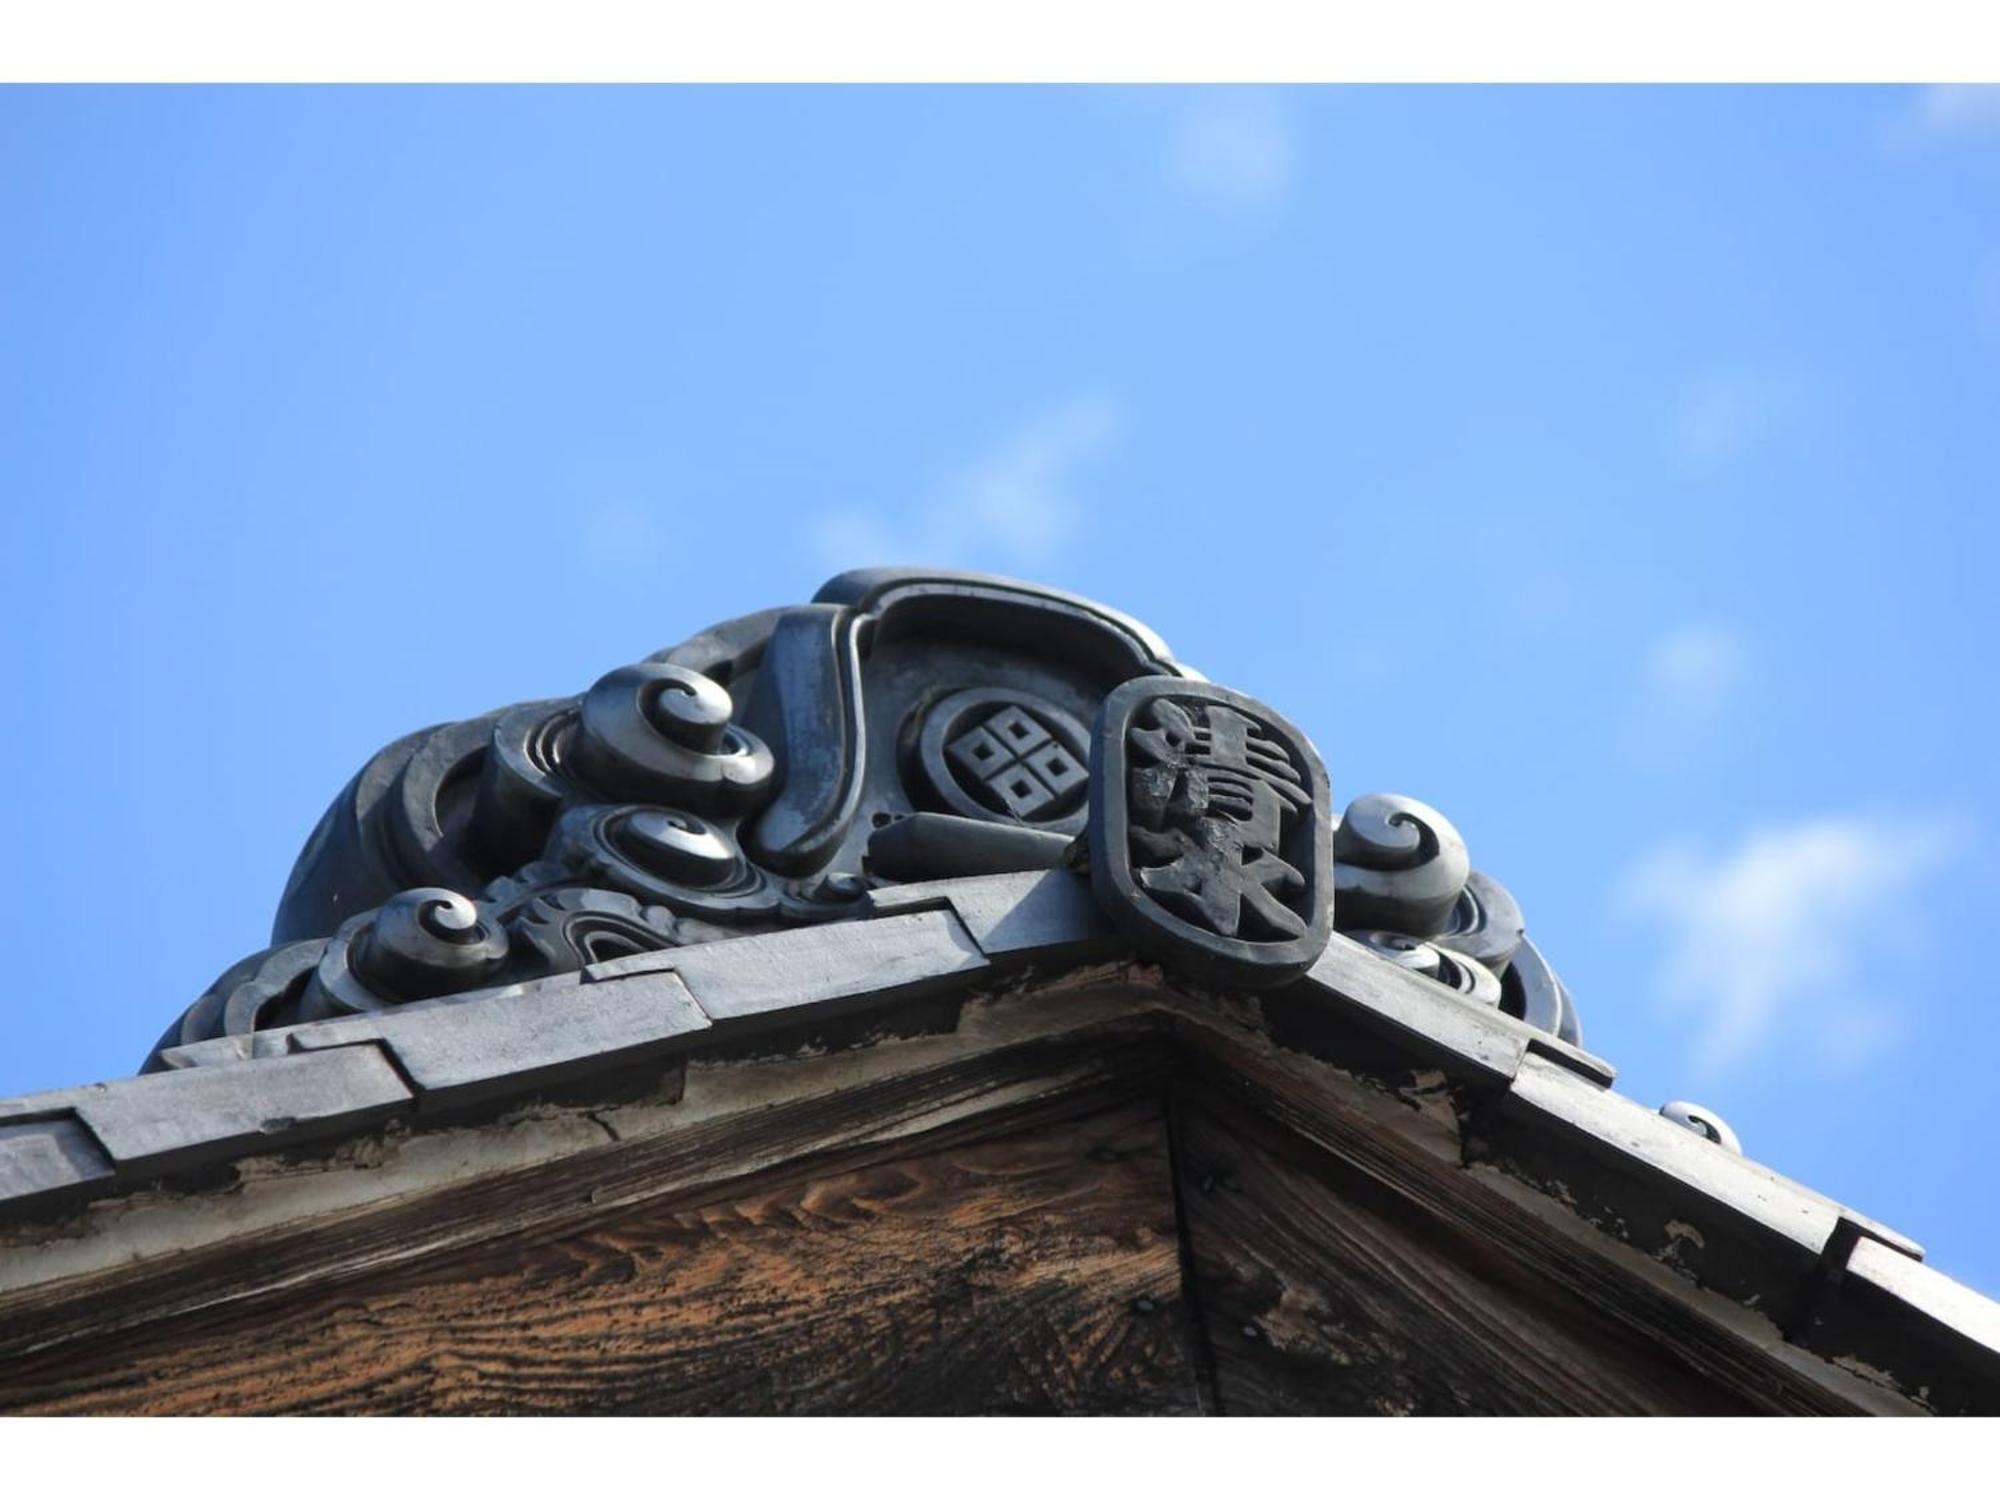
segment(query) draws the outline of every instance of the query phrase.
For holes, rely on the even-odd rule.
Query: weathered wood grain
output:
[[[1602,1318],[1587,1303],[1529,1275],[1498,1252],[1439,1221],[1351,1165],[1268,1122],[1213,1104],[1183,1103],[1176,1124],[1194,1291],[1223,1414],[1406,1414],[1723,1413],[1745,1411],[1744,1404]]]
[[[1500,1257],[1538,1284],[1623,1330],[1621,1335],[1751,1410],[1790,1414],[1909,1414],[1910,1403],[1790,1345],[1771,1321],[1694,1287],[1666,1258],[1651,1258],[1620,1244],[1542,1194],[1490,1169],[1464,1167],[1456,1112],[1441,1079],[1422,1082],[1402,1103],[1296,1058],[1290,1063],[1205,1028],[1185,1027],[1175,1071],[1177,1097],[1205,1102],[1232,1120],[1243,1114],[1264,1121],[1314,1161],[1329,1155],[1406,1203],[1418,1218]]]
[[[495,1237],[530,1231],[552,1239],[614,1217],[624,1208],[708,1190],[765,1169],[862,1151],[884,1160],[909,1153],[911,1139],[969,1140],[1087,1114],[1163,1090],[1166,1050],[1151,1026],[1112,1025],[919,1063],[863,1082],[809,1067],[774,1094],[752,1088],[741,1103],[642,1138],[606,1141],[541,1163],[236,1237],[176,1254],[155,1254],[61,1282],[0,1294],[0,1380],[16,1359],[82,1338],[129,1338],[161,1318],[264,1297],[298,1285],[334,1286]],[[353,1161],[335,1161],[331,1171],[373,1170],[366,1149]]]
[[[180,1315],[126,1339],[76,1345],[12,1361],[0,1377],[0,1406],[48,1413],[1009,1412],[1194,1412],[1198,1404],[1180,1278],[1164,1117],[1156,1097],[1088,1118],[810,1174],[771,1171],[703,1200],[658,1203],[555,1241],[512,1235],[351,1285]]]

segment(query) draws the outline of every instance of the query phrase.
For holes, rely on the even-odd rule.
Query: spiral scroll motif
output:
[[[728,829],[691,812],[641,805],[585,806],[565,812],[551,840],[551,856],[589,881],[716,922],[741,923],[772,915],[779,903],[778,883],[745,858]]]
[[[1501,982],[1484,966],[1463,956],[1405,934],[1375,930],[1360,930],[1349,935],[1379,956],[1399,966],[1432,978],[1479,1004],[1499,1008],[1502,996]]]
[[[1665,1118],[1737,1155],[1743,1155],[1743,1147],[1735,1132],[1721,1117],[1701,1106],[1683,1101],[1671,1101],[1661,1107],[1658,1113]]]
[[[432,998],[479,988],[499,976],[510,952],[507,933],[468,898],[449,890],[431,887],[402,892],[375,911],[349,920],[327,944],[301,1007],[308,1016],[376,1011],[404,1001]]]
[[[575,770],[590,785],[617,797],[635,798],[710,815],[739,815],[752,810],[772,791],[773,756],[767,745],[747,730],[730,722],[734,706],[730,694],[712,679],[691,669],[660,662],[645,662],[618,669],[598,681],[584,698],[579,731],[569,751]]]
[[[1439,932],[1465,888],[1470,869],[1466,846],[1455,827],[1431,806],[1407,797],[1372,793],[1352,801],[1334,833],[1336,912],[1341,925],[1422,934]]]
[[[1334,835],[1337,928],[1381,956],[1575,1045],[1581,1042],[1580,1026],[1569,994],[1534,944],[1527,940],[1519,906],[1503,885],[1471,867],[1465,842],[1453,824],[1434,808],[1413,798],[1390,794],[1368,794],[1350,803]]]

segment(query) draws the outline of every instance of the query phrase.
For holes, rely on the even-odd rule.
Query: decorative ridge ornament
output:
[[[870,914],[871,892],[892,886],[1089,864],[1096,899],[1142,954],[1216,987],[1267,989],[1303,975],[1339,930],[1376,957],[1575,1044],[1576,1008],[1533,944],[1506,889],[1472,868],[1460,835],[1436,810],[1406,797],[1363,795],[1336,818],[1320,757],[1302,731],[1266,705],[1203,679],[1138,620],[1079,596],[992,575],[876,567],[838,574],[809,603],[744,615],[606,674],[579,696],[525,703],[404,737],[370,758],[312,831],[281,897],[270,949],[234,964],[166,1031],[144,1070],[181,1066],[176,1047],[452,996],[512,992],[616,958]]]
[[[1240,692],[1170,677],[1146,677],[1124,683],[1106,698],[1091,741],[1089,854],[1093,887],[1107,912],[1147,953],[1223,982],[1263,989],[1303,975],[1325,948],[1334,922],[1331,813],[1327,775],[1309,740],[1285,719]]]

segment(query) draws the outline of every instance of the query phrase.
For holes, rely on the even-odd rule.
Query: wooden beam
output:
[[[8,1364],[0,1378],[0,1410],[49,1413],[1129,1413],[1197,1411],[1198,1402],[1180,1279],[1164,1116],[1157,1095],[1089,1116],[975,1141],[949,1139],[892,1159],[865,1152],[649,1204],[557,1239],[516,1232],[344,1285],[325,1283],[167,1318],[134,1335],[80,1340]]]
[[[1725,1414],[1750,1410],[1743,1401],[1606,1320],[1582,1300],[1531,1276],[1506,1256],[1435,1219],[1353,1166],[1263,1119],[1210,1100],[1181,1105],[1177,1121],[1178,1167],[1193,1275],[1192,1300],[1204,1328],[1220,1412],[1232,1415],[1650,1414]]]

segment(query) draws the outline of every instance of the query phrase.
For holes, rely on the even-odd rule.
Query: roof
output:
[[[1029,1101],[1156,1095],[1204,1126],[1285,1152],[1303,1140],[1449,1234],[1497,1247],[1507,1261],[1756,1410],[2000,1411],[2000,1308],[1928,1268],[1907,1238],[1744,1157],[1696,1110],[1665,1115],[1617,1094],[1611,1065],[1581,1048],[1575,1002],[1529,942],[1505,887],[1474,871],[1447,820],[1409,798],[1361,797],[1335,819],[1316,750],[1279,715],[1176,664],[1143,628],[1087,602],[993,579],[874,572],[834,581],[815,604],[731,621],[572,700],[527,705],[397,742],[337,798],[289,884],[273,949],[235,965],[174,1025],[141,1076],[0,1102],[0,1353],[53,1355],[112,1284],[136,1321],[179,1308],[191,1270],[214,1258],[216,1300],[254,1297],[264,1284],[236,1248],[294,1226],[388,1222],[401,1204],[543,1170],[599,1173],[590,1203],[650,1199],[694,1180],[677,1150],[703,1145],[711,1177],[769,1165],[746,1145],[777,1120],[849,1111],[869,1138],[902,1137]],[[1552,1358],[1523,1376],[1557,1409],[1591,1409]],[[1022,742],[997,790],[975,778],[1008,734]],[[586,801],[650,786],[659,804]],[[352,909],[412,874],[423,884]],[[689,702],[647,700],[664,681]]]

